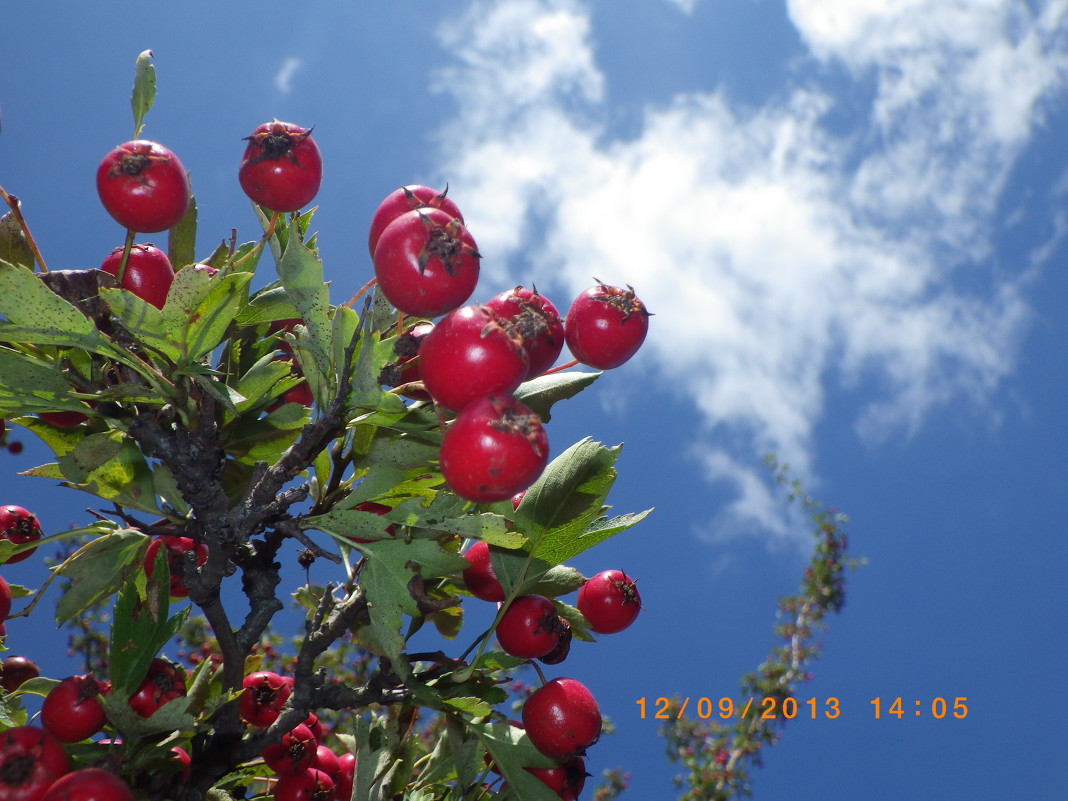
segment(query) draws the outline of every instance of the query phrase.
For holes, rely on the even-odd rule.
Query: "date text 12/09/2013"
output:
[[[661,720],[682,719],[690,708],[697,718],[705,720],[715,717],[724,720],[736,717],[758,716],[762,719],[784,718],[837,719],[843,714],[843,707],[838,697],[798,699],[791,696],[780,698],[771,696],[737,699],[722,697],[715,699],[705,697],[697,698],[691,708],[692,697],[675,697],[639,698],[635,702],[639,708],[639,718]],[[950,698],[939,696],[928,699],[911,701],[900,696],[891,698],[879,696],[869,701],[869,713],[874,719],[889,718],[923,717],[964,719],[969,713],[966,696]]]

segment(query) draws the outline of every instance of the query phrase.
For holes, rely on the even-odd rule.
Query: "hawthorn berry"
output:
[[[285,774],[279,777],[274,789],[273,798],[277,801],[328,801],[334,796],[335,790],[334,782],[327,773],[316,768],[309,768],[299,773]]]
[[[252,201],[273,211],[282,212],[296,211],[310,203],[319,190],[322,177],[322,162],[319,148],[311,136],[311,130],[295,124],[276,120],[258,125],[246,139],[248,143],[239,167],[239,181],[243,190]]]
[[[605,634],[619,632],[631,625],[637,617],[641,609],[641,599],[634,580],[619,570],[606,570],[588,579],[578,591],[576,606],[590,624],[590,628],[595,632]]]
[[[601,717],[596,701],[586,686],[576,680],[568,678],[556,678],[546,683],[527,698],[522,709],[522,720],[526,731],[533,745],[543,754],[559,761],[564,761],[583,754],[601,735]]]
[[[68,773],[52,784],[42,798],[42,801],[134,801],[135,797],[129,785],[120,777],[105,769],[90,767]]]
[[[9,616],[13,600],[12,592],[9,583],[0,575],[0,622],[6,620]]]
[[[559,643],[564,630],[559,621],[559,617],[551,600],[541,595],[525,595],[516,598],[503,613],[496,630],[496,636],[503,650],[513,656],[526,659],[542,657],[551,652]]]
[[[179,222],[186,213],[190,198],[190,186],[185,169],[176,155],[166,147],[148,140],[133,140],[120,145],[106,155],[98,167],[96,178],[98,194],[105,209],[118,223],[126,228],[143,233],[153,233],[167,230]]]
[[[79,742],[100,731],[106,722],[106,715],[98,697],[110,691],[110,684],[100,681],[90,674],[66,678],[50,690],[41,707],[41,726],[59,741],[67,743]]]
[[[155,538],[147,549],[143,564],[146,575],[151,576],[154,569],[156,557],[161,548],[166,547],[170,584],[170,596],[177,598],[188,597],[188,590],[185,585],[184,578],[187,566],[186,553],[194,552],[196,566],[204,566],[208,557],[208,546],[203,543],[196,543],[192,538],[164,535]]]
[[[352,753],[348,752],[338,756],[339,770],[338,778],[335,782],[334,801],[350,801],[352,794],[356,764],[356,755]]]
[[[167,255],[153,244],[135,244],[131,247],[123,275],[120,281],[120,286],[159,309],[163,308],[175,276],[175,272]],[[102,263],[100,269],[117,277],[124,249],[121,245],[112,250]]]
[[[71,410],[64,410],[53,412],[42,412],[37,414],[38,418],[47,423],[58,428],[73,428],[88,420],[88,416],[83,413]]]
[[[181,667],[158,657],[153,659],[146,676],[129,700],[129,706],[142,717],[149,718],[161,707],[171,701],[186,695],[186,675]]]
[[[485,306],[467,305],[453,310],[443,317],[421,343],[419,349],[420,373],[425,387],[436,402],[454,411],[459,411],[475,399],[492,394],[508,394],[514,391],[526,377],[529,363],[521,339],[515,330]]]
[[[268,746],[262,752],[263,761],[274,771],[279,774],[298,774],[314,766],[318,747],[318,742],[308,726],[302,722],[285,734],[279,743]]]
[[[291,694],[294,680],[271,671],[256,671],[243,678],[243,690],[239,698],[239,708],[242,719],[255,726],[266,727],[275,721],[279,715],[284,704]]]
[[[0,665],[0,685],[7,694],[13,692],[22,686],[26,681],[39,677],[40,673],[39,667],[31,660],[25,657],[16,655],[5,658]]]
[[[70,770],[70,760],[61,742],[41,728],[33,726],[19,726],[0,732],[0,797],[6,801],[39,801],[53,784]]]
[[[565,319],[565,340],[572,354],[579,362],[598,369],[609,369],[617,367],[629,360],[639,349],[647,334],[649,313],[630,286],[625,289],[600,283],[588,289],[574,299]]]
[[[494,602],[502,602],[505,598],[505,594],[494,571],[492,563],[488,544],[482,541],[475,541],[463,554],[464,558],[470,563],[470,567],[463,571],[462,576],[466,588],[476,597],[483,600]]]
[[[379,289],[394,307],[405,314],[418,317],[436,317],[460,306],[472,295],[478,280],[480,256],[474,239],[460,220],[440,208],[419,208],[400,215],[390,222],[379,237],[373,256],[374,271]]]
[[[467,405],[452,422],[442,438],[439,454],[441,473],[450,489],[460,497],[476,503],[490,503],[505,500],[531,485],[541,474],[547,464],[549,452],[548,439],[540,420],[530,409],[510,395],[483,397]]]
[[[519,335],[528,358],[528,371],[525,379],[537,377],[553,365],[562,350],[565,340],[564,324],[552,302],[534,289],[517,286],[490,299],[484,304],[500,317],[508,320]]]
[[[397,189],[386,196],[373,213],[368,236],[369,253],[373,257],[379,238],[389,223],[404,213],[417,209],[438,208],[462,222],[463,218],[459,209],[453,201],[446,197],[447,188],[441,192],[422,185],[408,185]]]
[[[7,505],[0,508],[0,539],[7,540],[16,545],[20,545],[39,540],[43,532],[36,516],[20,506],[14,505]],[[5,563],[12,564],[22,561],[29,557],[37,548],[31,548],[8,557]]]

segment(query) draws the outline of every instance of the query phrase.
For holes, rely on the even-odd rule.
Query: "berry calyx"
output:
[[[528,358],[528,371],[525,379],[537,377],[553,365],[562,350],[565,340],[564,324],[552,302],[534,289],[517,286],[490,299],[484,304],[501,318],[508,320],[519,336]]]

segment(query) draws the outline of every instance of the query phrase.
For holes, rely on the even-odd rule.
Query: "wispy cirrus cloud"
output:
[[[611,66],[597,61],[590,8],[578,0],[506,0],[478,3],[441,37],[458,61],[436,77],[438,86],[454,94],[458,110],[442,149],[450,180],[466,188],[465,215],[497,280],[533,273],[569,292],[584,290],[592,276],[634,285],[655,313],[646,364],[687,396],[704,421],[700,448],[693,451],[711,480],[732,483],[737,500],[715,526],[724,533],[755,525],[785,538],[791,532],[760,480],[759,454],[772,449],[805,474],[815,462],[814,431],[826,409],[827,394],[873,377],[878,387],[855,422],[860,435],[872,440],[918,429],[932,409],[963,399],[983,401],[1010,373],[1029,312],[1015,276],[993,276],[990,263],[1000,190],[1041,116],[1042,101],[1067,83],[1066,2],[1049,4],[1037,15],[1023,2],[874,1],[791,0],[788,13],[810,51],[809,65],[765,107],[742,108],[718,90],[675,94],[670,103],[646,108],[640,132],[625,139],[600,126]],[[866,107],[831,126],[826,121],[860,85],[872,85]]]

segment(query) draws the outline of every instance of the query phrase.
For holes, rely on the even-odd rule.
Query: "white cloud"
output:
[[[285,95],[290,93],[292,89],[292,79],[294,75],[303,65],[303,61],[299,58],[291,56],[285,58],[275,76],[274,80],[276,88],[281,94]]]
[[[589,10],[580,0],[506,0],[474,4],[469,16],[442,34],[460,62],[440,75],[436,85],[455,94],[458,116],[443,138],[442,158],[492,279],[536,275],[538,285],[577,293],[592,277],[634,285],[655,316],[645,351],[646,368],[662,370],[663,384],[682,388],[704,420],[699,459],[711,480],[730,482],[738,499],[717,523],[724,531],[748,523],[782,538],[789,527],[774,512],[758,462],[762,451],[773,450],[804,475],[814,465],[813,432],[824,412],[827,390],[873,377],[881,387],[855,424],[871,442],[919,427],[931,409],[964,398],[980,404],[1013,368],[1014,351],[1029,314],[1014,282],[959,281],[987,272],[998,192],[1040,114],[1039,101],[1065,83],[1064,1],[1035,19],[1023,3],[988,0],[790,0],[790,15],[816,58],[844,65],[856,81],[877,77],[869,112],[851,131],[832,133],[823,120],[840,100],[816,81],[784,88],[777,103],[753,111],[735,107],[718,91],[677,95],[668,106],[646,109],[642,130],[633,139],[616,138],[600,126],[606,77],[596,59]]]

